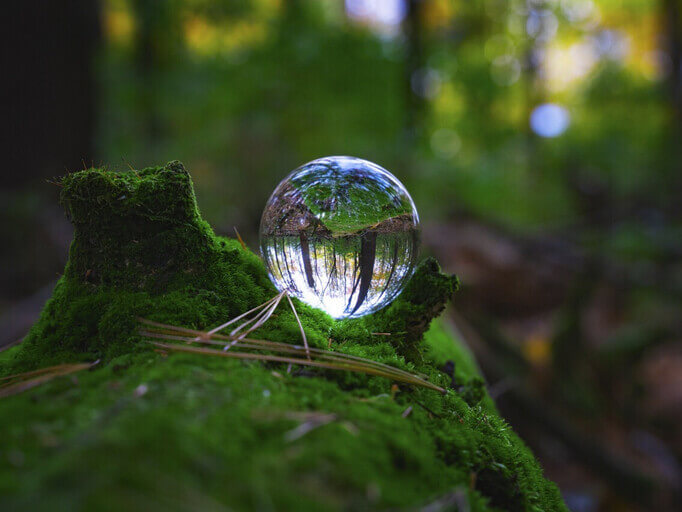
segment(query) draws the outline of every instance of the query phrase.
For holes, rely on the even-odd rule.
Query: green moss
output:
[[[276,293],[259,258],[235,241],[216,237],[197,212],[190,177],[177,161],[165,167],[120,174],[94,169],[65,177],[62,200],[76,228],[67,269],[38,321],[23,344],[0,355],[0,375],[61,362],[102,359],[93,370],[57,380],[25,393],[0,400],[0,416],[5,419],[0,444],[0,510],[106,510],[269,509],[324,510],[415,507],[454,493],[474,510],[566,510],[555,486],[544,479],[535,458],[498,415],[471,357],[438,320],[430,325],[456,288],[456,278],[443,275],[433,259],[422,264],[400,298],[383,311],[361,319],[336,322],[322,312],[297,303],[310,343],[419,371],[450,391],[444,395],[425,389],[402,386],[396,391],[386,379],[355,374],[287,367],[185,354],[160,355],[136,335],[136,316],[197,328],[209,328],[266,300]],[[299,333],[293,314],[282,307],[258,334],[263,338],[298,343]],[[324,413],[328,421],[300,437],[299,425]]]

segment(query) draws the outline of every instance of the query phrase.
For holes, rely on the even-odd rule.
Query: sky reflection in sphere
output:
[[[280,291],[285,291],[310,305],[323,310],[335,318],[358,317],[374,312],[389,304],[401,292],[415,265],[419,238],[419,219],[414,203],[403,185],[390,173],[376,164],[358,158],[339,156],[322,158],[308,163],[294,171],[279,184],[266,204],[261,220],[260,233],[261,253],[272,281]]]

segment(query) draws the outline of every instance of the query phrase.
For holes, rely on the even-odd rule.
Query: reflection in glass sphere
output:
[[[310,162],[295,170],[278,185],[265,206],[260,225],[260,242],[261,252],[271,279],[278,289],[287,292],[312,306],[322,309],[335,318],[357,317],[371,313],[389,304],[400,292],[413,270],[417,255],[419,233],[418,229],[419,219],[414,203],[403,185],[390,173],[376,164],[358,158],[339,156],[323,158]]]

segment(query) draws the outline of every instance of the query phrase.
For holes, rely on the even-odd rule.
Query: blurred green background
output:
[[[45,300],[66,258],[71,229],[57,205],[59,187],[51,178],[92,165],[121,170],[182,160],[193,175],[201,212],[219,233],[233,236],[235,227],[251,247],[256,247],[259,216],[271,191],[288,172],[309,160],[328,155],[353,155],[373,161],[392,171],[409,189],[424,221],[424,253],[436,255],[445,269],[460,275],[464,286],[449,314],[453,327],[476,354],[503,413],[537,453],[574,511],[672,509],[680,490],[682,446],[682,203],[682,7],[678,0],[118,0],[57,2],[29,0],[7,7],[11,51],[4,106],[10,128],[4,153],[9,156],[0,193],[1,269],[0,321],[4,343],[20,338]]]

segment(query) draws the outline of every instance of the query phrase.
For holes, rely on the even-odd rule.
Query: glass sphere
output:
[[[415,266],[419,240],[419,217],[415,206],[405,187],[388,171],[369,161],[347,156],[335,156],[314,160],[293,171],[278,185],[265,206],[260,225],[260,249],[271,280],[280,291],[285,291],[310,305],[325,311],[334,318],[359,317],[381,309],[395,299],[402,290]]]

